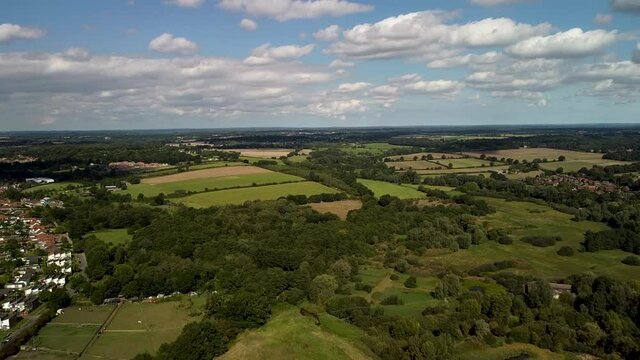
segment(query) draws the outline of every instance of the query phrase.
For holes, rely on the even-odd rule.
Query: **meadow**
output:
[[[99,239],[107,243],[114,245],[124,245],[128,243],[132,239],[132,235],[129,234],[127,229],[106,229],[104,230],[94,231],[87,234],[87,236],[92,235],[96,236]]]
[[[400,185],[387,182],[367,179],[358,179],[357,181],[373,191],[375,196],[379,198],[384,195],[388,195],[395,196],[402,199],[420,199],[425,197],[425,194],[419,191],[413,187],[408,185]]]
[[[238,152],[244,157],[262,158],[265,159],[278,158],[282,156],[286,156],[295,150],[293,149],[274,149],[262,148],[260,149],[226,149],[229,151]]]
[[[64,191],[71,187],[75,188],[84,186],[80,183],[74,182],[56,182],[49,184],[37,185],[33,187],[23,190],[24,193],[27,194],[39,191],[57,192]]]
[[[386,162],[385,164],[387,167],[394,168],[397,170],[417,170],[438,169],[443,169],[447,168],[443,165],[440,165],[436,163],[431,161],[427,161],[419,160],[415,161],[411,160],[412,161],[402,161]]]
[[[359,339],[365,336],[364,331],[358,328],[325,313],[320,314],[320,325],[316,325],[314,318],[301,316],[299,308],[281,305],[274,312],[272,318],[261,328],[248,331],[238,336],[228,351],[216,359],[223,360],[250,359],[308,359],[312,360],[369,359],[375,358]]]
[[[134,197],[141,193],[146,197],[152,197],[161,193],[168,194],[181,191],[188,192],[201,192],[209,190],[217,190],[240,187],[248,187],[256,185],[273,184],[304,181],[304,179],[296,176],[270,171],[262,168],[263,171],[252,173],[223,176],[215,176],[207,178],[201,178],[171,182],[166,182],[154,184],[150,183],[142,183],[128,186],[126,193],[130,194]],[[248,166],[244,168],[253,168]]]
[[[360,209],[362,206],[362,202],[359,200],[343,200],[341,201],[329,202],[313,203],[308,205],[314,210],[321,213],[332,213],[338,216],[341,220],[346,220],[347,216],[350,211]]]
[[[550,279],[558,279],[577,273],[591,271],[597,274],[608,275],[621,280],[634,280],[640,278],[640,268],[625,265],[620,262],[627,254],[619,250],[602,251],[594,253],[578,252],[584,234],[587,230],[598,231],[606,229],[606,225],[589,221],[576,222],[571,220],[572,216],[555,210],[548,206],[531,203],[491,198],[481,198],[496,209],[496,213],[478,219],[490,229],[503,229],[510,233],[514,240],[512,245],[503,245],[496,242],[488,242],[455,252],[435,252],[426,256],[433,267],[440,266],[468,270],[483,264],[506,260],[518,260],[518,267],[509,271]],[[530,235],[543,236],[559,236],[563,239],[555,245],[547,247],[536,247],[519,240],[524,236]],[[571,246],[574,250],[574,256],[566,257],[560,256],[555,253],[563,246]]]
[[[570,160],[559,162],[555,162],[541,163],[539,167],[545,170],[550,170],[554,171],[559,168],[562,168],[564,172],[572,172],[579,171],[581,168],[585,168],[589,169],[596,165],[604,167],[608,166],[629,164],[632,162],[621,161],[602,159],[596,160]]]
[[[503,158],[512,158],[512,159],[532,161],[535,159],[546,159],[549,161],[555,161],[561,156],[565,156],[566,160],[602,160],[603,153],[573,151],[561,149],[545,148],[519,148],[517,149],[512,149],[481,152],[471,152],[466,154],[477,157],[483,154],[487,156],[494,156],[499,159]]]
[[[386,143],[363,143],[365,144],[344,145],[338,148],[343,152],[351,154],[362,154],[367,153],[375,155],[379,155],[384,153],[387,151],[395,149],[401,149],[410,148],[407,146],[393,145]]]
[[[396,161],[401,160],[399,161],[410,160],[420,160],[423,156],[427,156],[432,155],[433,160],[454,159],[463,157],[462,155],[449,153],[421,152],[423,153],[415,153],[403,155],[390,156],[386,158]]]
[[[417,170],[416,172],[421,175],[431,175],[454,174],[473,174],[488,173],[493,170],[494,171],[502,170],[503,171],[508,170],[509,166],[507,165],[498,165],[496,166],[475,167],[471,168],[462,168],[427,170]]]
[[[214,191],[196,194],[180,198],[169,199],[171,202],[183,204],[191,207],[200,208],[218,205],[242,204],[247,201],[262,200],[276,200],[281,197],[289,195],[307,195],[307,196],[325,193],[337,193],[338,191],[318,183],[307,181],[293,183],[248,187],[243,188]]]
[[[491,166],[491,162],[489,161],[473,158],[455,158],[457,159],[434,160],[431,162],[438,163],[447,167],[451,164],[453,169],[466,168],[470,168],[487,167]]]

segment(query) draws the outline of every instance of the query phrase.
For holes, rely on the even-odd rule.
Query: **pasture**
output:
[[[364,331],[343,321],[326,314],[320,314],[320,325],[318,326],[313,318],[301,315],[297,307],[286,306],[282,305],[275,309],[272,317],[263,327],[240,334],[235,342],[228,351],[216,359],[223,360],[250,359],[294,359],[327,360],[354,359],[361,360],[375,358],[359,339],[365,336]]]
[[[443,169],[447,168],[443,165],[440,165],[434,162],[430,161],[416,160],[418,161],[403,161],[385,162],[386,167],[394,168],[401,171],[404,170],[430,170]]]
[[[308,204],[312,209],[320,213],[331,213],[336,215],[342,220],[346,220],[347,216],[350,211],[360,209],[362,206],[362,202],[359,200],[341,200],[343,201],[328,202],[314,203]]]
[[[602,160],[603,153],[587,152],[573,151],[561,149],[545,148],[520,148],[516,149],[499,150],[482,152],[471,152],[466,154],[476,157],[480,157],[482,153],[488,156],[494,156],[499,159],[504,158],[512,158],[512,159],[532,161],[535,159],[546,159],[549,161],[555,161],[561,156],[565,156],[566,160]]]
[[[242,170],[238,175],[222,176],[214,176],[207,178],[201,178],[172,182],[168,182],[156,184],[145,183],[130,185],[126,191],[134,197],[141,193],[146,197],[152,197],[162,193],[166,195],[176,192],[199,192],[225,189],[241,187],[250,187],[256,185],[274,184],[304,181],[304,179],[299,177],[282,173],[270,171],[265,169],[247,166],[236,169],[249,169],[248,173],[243,174]],[[262,169],[254,173],[250,173],[256,169]],[[217,175],[221,172],[215,172]]]
[[[454,159],[460,158],[463,156],[459,154],[447,153],[425,152],[420,153],[415,153],[404,155],[390,156],[386,158],[396,161],[420,160],[424,157],[431,155],[433,160]]]
[[[386,143],[366,143],[362,144],[350,144],[339,147],[341,151],[352,154],[367,154],[380,155],[390,150],[397,149],[403,149],[410,148],[407,146],[393,145]]]
[[[104,331],[87,350],[83,359],[100,358],[114,360],[129,359],[142,352],[156,353],[161,344],[175,340],[181,332],[183,327],[188,323],[199,320],[199,316],[191,316],[194,309],[187,299],[180,301],[174,301],[158,303],[126,303],[122,305]]]
[[[252,166],[230,166],[226,167],[217,167],[185,172],[169,175],[146,178],[141,181],[142,184],[147,184],[154,185],[193,180],[213,178],[217,177],[236,176],[267,173],[272,172],[269,170]]]
[[[457,159],[433,160],[432,162],[448,167],[450,164],[453,169],[466,168],[470,168],[487,167],[491,166],[491,162],[479,159],[473,158],[455,158]]]
[[[55,182],[55,183],[39,185],[23,190],[23,193],[28,194],[39,191],[56,192],[65,191],[69,189],[73,189],[84,186],[80,183],[74,182]]]
[[[286,156],[295,150],[293,149],[269,149],[265,148],[259,149],[253,148],[255,149],[226,149],[229,151],[238,152],[244,157],[250,157],[261,158],[265,159],[278,158],[282,156]]]
[[[495,166],[475,167],[471,168],[447,169],[425,170],[417,170],[416,172],[421,175],[431,175],[454,174],[473,174],[488,173],[492,170],[506,170],[510,167],[507,165],[499,165]]]
[[[491,198],[481,198],[498,211],[478,220],[490,229],[504,229],[515,239],[512,245],[503,245],[496,242],[488,242],[455,252],[439,253],[427,255],[431,265],[456,268],[467,270],[483,264],[506,260],[518,260],[518,268],[511,271],[554,280],[578,273],[589,271],[623,280],[632,280],[640,278],[640,268],[623,265],[621,261],[627,254],[619,250],[613,250],[590,253],[577,252],[587,230],[598,231],[606,228],[605,224],[585,221],[575,222],[571,220],[572,216],[555,210],[548,206],[531,203]],[[524,236],[557,236],[561,236],[562,240],[553,246],[545,247],[536,247],[519,240]],[[576,251],[574,256],[564,257],[555,254],[563,246],[571,246]]]
[[[180,198],[170,199],[171,202],[183,204],[190,207],[200,208],[214,206],[238,204],[242,204],[247,201],[262,200],[276,200],[281,197],[289,195],[307,195],[307,196],[325,193],[337,193],[338,191],[318,183],[307,181],[293,183],[250,187],[222,190],[196,194]]]
[[[582,167],[589,169],[596,165],[603,167],[615,165],[619,165],[630,164],[631,162],[611,160],[605,159],[600,159],[596,160],[570,160],[559,162],[550,162],[540,164],[540,168],[546,170],[550,170],[554,171],[559,168],[562,168],[564,172],[574,172],[579,171]]]
[[[113,245],[124,245],[128,243],[132,239],[132,235],[129,234],[127,229],[107,229],[105,230],[94,231],[87,234],[88,235],[93,235],[106,243]]]
[[[368,188],[373,192],[375,196],[379,198],[384,195],[388,195],[395,196],[402,199],[417,199],[424,198],[425,194],[419,191],[413,187],[408,185],[400,185],[383,181],[374,180],[366,179],[358,179],[357,181],[362,184]]]

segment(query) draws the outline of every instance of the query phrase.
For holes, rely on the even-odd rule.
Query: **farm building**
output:
[[[54,179],[42,177],[36,177],[34,178],[28,178],[24,181],[28,182],[32,182],[38,184],[48,184],[53,183],[56,181]]]

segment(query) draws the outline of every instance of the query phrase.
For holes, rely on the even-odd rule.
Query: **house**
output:
[[[39,300],[37,296],[30,296],[24,303],[24,308],[23,313],[28,313],[37,308],[40,304]]]
[[[33,178],[28,178],[24,181],[28,182],[32,182],[38,184],[48,184],[53,183],[56,181],[54,179],[42,177],[35,177]]]
[[[553,294],[554,299],[558,299],[559,298],[561,294],[571,294],[572,292],[572,285],[570,284],[551,283],[549,284],[553,291],[554,295]]]
[[[12,327],[19,321],[19,317],[14,313],[3,313],[1,314],[0,315],[0,329],[3,330],[8,330]]]

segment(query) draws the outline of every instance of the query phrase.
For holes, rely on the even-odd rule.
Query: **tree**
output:
[[[187,324],[178,338],[172,344],[164,344],[160,347],[157,357],[160,360],[189,360],[212,359],[222,354],[227,351],[229,340],[229,335],[215,323],[205,320],[203,321]]]
[[[160,193],[155,197],[153,199],[153,204],[158,206],[163,205],[164,205],[165,201],[165,197],[164,193]]]
[[[62,288],[57,288],[49,292],[45,291],[40,294],[40,301],[46,303],[49,308],[54,310],[63,308],[68,307],[71,303],[71,298],[68,294],[66,290]]]
[[[404,282],[404,286],[408,288],[416,288],[417,286],[417,280],[415,276],[411,276],[407,278],[408,279]]]
[[[338,284],[336,280],[333,276],[327,274],[323,274],[315,277],[312,281],[310,290],[311,294],[311,298],[320,304],[324,304],[328,299],[334,295],[337,288],[338,288]]]
[[[462,288],[459,277],[453,274],[447,274],[443,276],[440,282],[436,287],[433,293],[434,297],[439,299],[443,299],[449,297],[455,297],[461,292]]]

